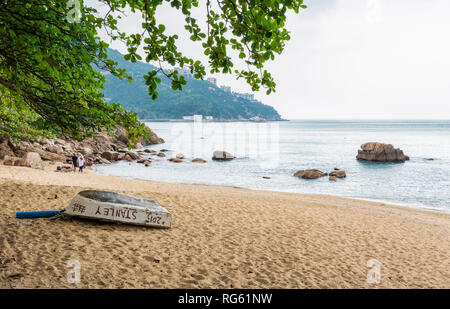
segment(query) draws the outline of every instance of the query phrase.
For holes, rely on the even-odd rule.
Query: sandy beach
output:
[[[162,183],[96,175],[92,173],[78,174],[53,172],[55,165],[47,165],[44,171],[27,168],[0,165],[0,288],[450,288],[450,214],[338,197],[256,191],[236,188]],[[172,213],[173,220],[171,229],[158,229],[81,220],[70,221],[41,219],[20,220],[15,218],[16,211],[62,210],[78,192],[87,188],[111,190],[153,199]],[[81,282],[73,285],[67,281],[67,262],[72,259],[80,260],[81,267]],[[367,261],[377,259],[381,265],[381,282],[367,283]]]

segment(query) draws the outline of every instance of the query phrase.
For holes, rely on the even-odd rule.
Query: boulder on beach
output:
[[[340,178],[344,178],[346,177],[346,173],[345,170],[340,170],[336,171],[333,171],[328,174],[332,177]]]
[[[235,156],[225,151],[214,151],[212,158],[212,160],[217,160],[226,161],[235,159]]]
[[[5,155],[3,159],[3,164],[9,166],[13,166],[15,162],[15,159],[12,157],[8,155]]]
[[[98,162],[100,163],[98,164],[110,164],[112,163],[108,160],[104,158],[100,158]]]
[[[11,141],[9,137],[1,136],[0,137],[0,159],[5,159],[3,158],[7,155],[10,156],[14,156],[14,146]]]
[[[115,133],[110,134],[104,131],[95,133],[95,136],[87,138],[82,141],[79,141],[69,136],[61,137],[53,139],[42,137],[37,140],[28,140],[26,139],[16,143],[11,142],[10,137],[0,136],[0,159],[3,159],[5,155],[16,158],[12,162],[12,166],[17,158],[24,158],[28,152],[38,153],[42,161],[47,161],[64,162],[71,163],[71,158],[73,154],[83,153],[86,166],[94,164],[112,162],[119,160],[129,159],[134,160],[140,159],[140,155],[132,153],[127,156],[128,151],[127,147],[132,146],[130,142],[126,136],[128,132],[122,127],[118,127]],[[165,141],[158,137],[154,132],[150,132],[150,136],[138,139],[136,147],[143,147],[151,144],[162,143]],[[17,164],[23,164],[20,160]],[[106,151],[108,154],[103,155]],[[7,160],[6,165],[10,162]]]
[[[106,151],[101,154],[102,158],[104,158],[109,161],[115,161],[119,160],[119,154],[118,152]]]
[[[46,151],[42,149],[39,149],[33,148],[33,151],[31,152],[35,152],[39,154],[42,160],[49,161],[61,161],[61,162],[65,161],[66,158],[71,157],[72,153],[66,155],[62,154],[57,154]],[[26,152],[24,155],[25,156]]]
[[[306,170],[300,170],[296,172],[293,176],[305,179],[316,179],[322,177],[329,175],[328,174],[316,169],[310,169]]]
[[[195,158],[191,161],[193,162],[202,163],[206,163],[207,161],[201,158]]]
[[[137,160],[140,159],[139,155],[133,152],[129,151],[128,150],[127,155],[129,155],[133,160]]]
[[[45,147],[45,150],[50,152],[53,153],[58,154],[62,154],[64,151],[61,145],[49,145]]]
[[[86,147],[82,147],[81,146],[80,151],[84,156],[91,156],[93,153],[93,151],[91,147],[90,147],[84,146]]]
[[[124,160],[127,161],[132,161],[133,159],[130,155],[129,153],[126,153],[124,157]]]
[[[43,169],[43,165],[42,160],[38,152],[27,152],[25,156],[26,164],[26,166],[33,168],[39,169]]]
[[[56,138],[55,140],[54,138],[54,143],[55,145],[59,145],[63,146],[66,145],[66,141],[62,139],[58,138]]]
[[[16,160],[15,159],[14,166],[19,166],[26,167],[27,165],[26,160],[24,158],[20,158]]]
[[[390,144],[386,144],[377,142],[370,142],[362,145],[360,150],[358,150],[358,155],[355,157],[359,160],[373,161],[382,162],[403,162],[410,159],[408,156],[404,154],[402,150],[398,148],[394,148],[394,146]]]

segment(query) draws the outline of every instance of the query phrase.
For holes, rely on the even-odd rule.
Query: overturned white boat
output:
[[[64,215],[107,221],[111,221],[139,225],[159,227],[171,227],[171,215],[168,211],[152,200],[134,197],[133,196],[106,191],[92,190],[80,191],[74,198],[73,198],[64,212]]]

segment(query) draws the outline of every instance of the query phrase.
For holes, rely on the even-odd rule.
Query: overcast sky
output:
[[[450,0],[304,0],[309,7],[298,15],[289,15],[287,28],[291,31],[291,38],[283,54],[267,66],[277,81],[277,92],[268,96],[262,91],[254,95],[264,103],[274,106],[284,118],[293,119],[301,118],[424,119],[450,119]],[[200,46],[189,41],[188,37],[182,35],[184,22],[180,15],[170,7],[159,10],[158,21],[167,25],[169,33],[180,33],[180,49],[189,56],[196,57],[202,54]],[[237,80],[231,75],[217,75],[218,85],[231,85],[234,91],[251,92],[244,80]],[[131,32],[138,29],[140,20],[130,13],[121,24]],[[112,47],[122,52],[126,49],[118,43],[113,43]],[[203,6],[195,15],[204,20]]]

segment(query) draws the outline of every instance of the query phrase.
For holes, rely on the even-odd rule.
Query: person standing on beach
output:
[[[79,172],[83,172],[84,164],[84,158],[82,154],[80,154],[78,158],[78,160]]]
[[[78,158],[76,154],[77,153],[73,153],[72,160],[73,166],[73,170],[74,174],[76,171],[77,166],[78,168]]]

